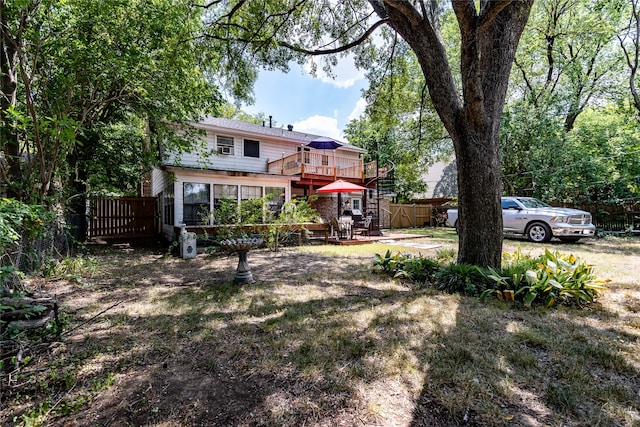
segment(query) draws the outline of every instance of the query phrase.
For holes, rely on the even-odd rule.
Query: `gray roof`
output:
[[[289,140],[298,144],[302,143],[306,144],[324,135],[317,135],[304,132],[290,131],[287,129],[265,126],[231,119],[210,117],[206,117],[198,123],[201,125],[230,129],[247,133],[269,136]],[[367,150],[352,145],[340,140],[335,140],[343,145],[342,148],[365,153]]]

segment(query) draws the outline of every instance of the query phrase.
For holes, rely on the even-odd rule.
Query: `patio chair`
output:
[[[333,217],[335,218],[331,218],[331,225],[333,229],[333,231],[336,235],[338,239],[344,238],[348,237],[347,232],[348,232],[347,228],[344,223],[339,222],[337,218]]]
[[[372,219],[373,218],[369,216],[368,215],[363,222],[358,224],[355,228],[355,232],[360,234],[361,235],[366,235],[368,238],[370,235],[370,230]]]

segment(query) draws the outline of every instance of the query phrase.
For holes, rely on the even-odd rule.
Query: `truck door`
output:
[[[522,224],[523,218],[522,220],[521,208],[515,201],[511,200],[502,200],[503,227],[503,231],[509,233],[521,233]]]

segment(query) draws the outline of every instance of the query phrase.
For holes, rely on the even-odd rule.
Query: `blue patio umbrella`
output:
[[[327,150],[333,150],[343,146],[343,144],[330,138],[326,137],[320,137],[313,140],[306,145],[316,149]]]

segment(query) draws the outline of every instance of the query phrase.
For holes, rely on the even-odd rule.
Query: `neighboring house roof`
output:
[[[277,128],[230,119],[210,117],[207,117],[201,121],[194,123],[195,126],[204,128],[231,129],[247,134],[271,137],[288,140],[297,144],[307,144],[315,139],[325,135],[318,135],[281,128]],[[335,140],[343,144],[340,148],[363,153],[367,153],[365,149],[351,145],[343,141]]]

